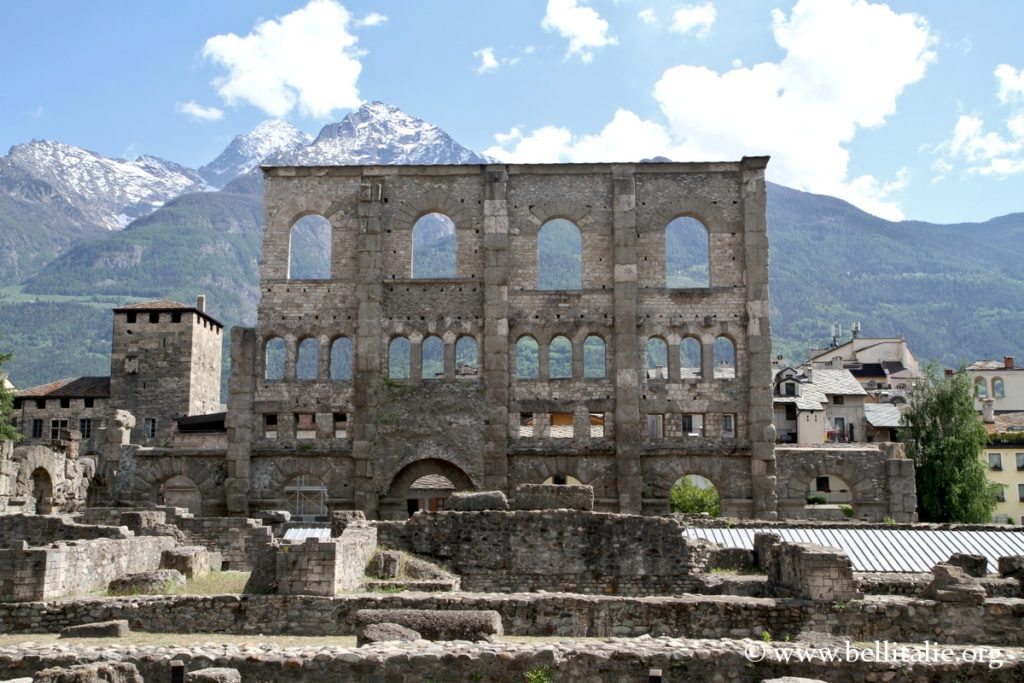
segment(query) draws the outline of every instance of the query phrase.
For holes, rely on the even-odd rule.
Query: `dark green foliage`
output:
[[[6,388],[3,381],[4,375],[3,369],[5,364],[12,358],[11,354],[4,354],[0,353],[0,441],[19,441],[21,436],[15,429],[11,421],[13,409],[13,398],[14,392]]]
[[[537,289],[546,290],[565,290],[580,289],[582,285],[582,239],[579,229],[570,221],[563,219],[556,219],[547,222],[538,232],[537,239],[538,268],[537,273]]]
[[[993,447],[1004,446],[1024,446],[1024,431],[1017,431],[1015,432],[1005,432],[993,433],[988,435],[988,445]]]
[[[928,380],[915,383],[909,394],[909,408],[904,414],[899,434],[915,464],[918,506],[921,521],[941,522],[985,523],[990,521],[996,502],[996,493],[999,487],[986,481],[986,468],[978,456],[989,439],[973,408],[973,384],[964,368],[950,377],[943,377],[934,365],[926,369]]]
[[[295,279],[330,279],[331,273],[330,253],[331,245],[331,227],[329,221],[321,216],[312,215],[301,218],[291,230],[289,276]]]
[[[691,217],[681,217],[673,220],[666,227],[665,240],[666,262],[665,266],[667,286],[673,288],[709,287],[709,240],[706,228],[700,221]]]
[[[67,377],[109,374],[112,325],[110,307],[77,303],[2,303],[0,307],[0,329],[4,333],[0,340],[0,352],[14,354],[8,367],[11,381],[19,388],[25,388]]]
[[[711,516],[718,516],[720,512],[720,496],[715,487],[705,480],[696,480],[693,475],[688,475],[681,478],[675,483],[670,492],[670,508],[672,512],[697,514],[706,513]]]

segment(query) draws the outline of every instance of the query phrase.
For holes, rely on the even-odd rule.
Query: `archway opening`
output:
[[[284,488],[284,495],[286,503],[286,508],[291,514],[293,519],[300,521],[327,521],[327,488],[319,478],[309,475],[299,475],[288,482]]]
[[[545,223],[538,232],[537,241],[537,290],[577,290],[582,288],[582,240],[580,231],[574,223],[565,219],[554,219]]]
[[[183,508],[200,517],[202,509],[202,496],[198,487],[192,479],[183,475],[177,475],[169,478],[160,486],[157,499],[164,505],[174,507]]]
[[[573,355],[572,345],[569,339],[564,336],[560,335],[553,338],[550,343],[548,349],[549,356],[548,369],[548,375],[549,379],[567,379],[572,377]]]
[[[516,344],[515,373],[516,377],[522,379],[535,379],[539,378],[539,346],[536,340],[531,336],[526,335],[520,338]]]
[[[426,459],[412,463],[401,470],[393,479],[387,495],[391,514],[410,516],[420,510],[434,511],[443,509],[444,501],[456,490],[475,490],[472,481],[460,468],[446,461],[438,459]]]
[[[719,492],[712,482],[703,476],[695,474],[688,474],[681,477],[675,482],[670,491],[670,509],[672,513],[707,514],[711,516],[719,516],[721,507]]]
[[[316,380],[318,377],[318,367],[319,347],[316,339],[310,337],[302,340],[299,344],[297,349],[296,372],[297,379],[302,380]]]
[[[646,357],[647,375],[648,379],[667,379],[667,369],[668,365],[667,352],[667,344],[661,337],[651,337],[647,339],[646,348]]]
[[[433,335],[427,337],[421,344],[422,361],[421,370],[421,379],[428,380],[440,379],[444,377],[445,370],[444,355],[444,343],[440,337]]]
[[[555,474],[546,478],[542,483],[544,485],[579,486],[583,485],[581,481],[572,475],[562,474]]]
[[[851,503],[853,499],[853,491],[849,484],[840,477],[833,474],[826,474],[810,478],[806,487],[806,502],[811,505],[820,504],[838,505]]]
[[[479,369],[478,346],[474,337],[466,335],[458,338],[455,348],[455,373],[456,377],[475,377],[479,375]]]
[[[290,231],[289,266],[288,279],[331,279],[331,223],[325,218],[318,215],[308,215],[295,222]]]
[[[279,337],[275,337],[266,341],[264,349],[264,375],[266,380],[275,381],[284,379],[284,373],[286,354],[286,348],[284,340]]]
[[[448,478],[438,474],[430,474],[419,477],[410,487],[406,498],[407,510],[410,516],[420,510],[437,511],[443,508],[444,501],[454,492],[455,486]]]
[[[412,247],[411,278],[439,279],[456,277],[456,226],[449,216],[437,212],[426,214],[417,220],[412,229]]]
[[[678,217],[667,224],[665,234],[665,258],[666,286],[670,288],[707,288],[709,284],[709,236],[705,225],[700,221],[692,217]]]
[[[39,467],[34,470],[31,475],[32,491],[32,511],[37,514],[50,514],[53,510],[53,492],[52,481],[49,473],[44,467]]]
[[[340,337],[334,341],[331,348],[330,361],[330,378],[333,380],[352,380],[352,343],[350,339],[345,337]]]

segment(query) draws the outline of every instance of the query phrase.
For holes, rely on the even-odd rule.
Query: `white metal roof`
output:
[[[306,526],[301,528],[291,528],[286,530],[283,538],[286,542],[295,543],[302,543],[308,538],[317,538],[321,540],[329,540],[331,537],[331,529],[321,527],[311,528]]]
[[[1000,556],[1024,555],[1024,533],[1017,531],[967,531],[961,530],[858,528],[787,527],[728,528],[688,527],[683,531],[686,536],[710,541],[724,547],[752,548],[755,533],[777,533],[784,542],[812,543],[844,550],[850,558],[854,571],[867,572],[929,572],[935,564],[947,561],[953,553],[968,553],[985,555],[990,573],[998,573],[997,561]]]

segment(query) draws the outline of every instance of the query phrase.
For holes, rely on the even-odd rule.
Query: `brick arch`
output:
[[[604,465],[597,464],[590,466],[586,463],[581,463],[578,458],[553,456],[548,458],[538,458],[523,470],[521,474],[524,479],[523,483],[541,484],[547,479],[557,474],[573,476],[584,485],[592,486],[596,497],[614,497],[617,493],[614,464]]]
[[[656,465],[652,465],[645,472],[645,497],[668,500],[671,488],[681,477],[692,474],[702,476],[713,484],[723,500],[728,499],[744,500],[752,497],[750,470],[750,462],[748,458],[710,458],[694,455],[680,455]]]
[[[527,235],[536,234],[542,226],[553,220],[562,219],[572,222],[582,234],[585,228],[593,223],[591,216],[592,208],[585,202],[566,199],[555,199],[557,200],[541,201],[529,208],[529,218],[526,225],[522,226],[521,233]]]
[[[316,478],[324,484],[330,497],[334,497],[338,494],[334,489],[335,479],[343,478],[328,460],[320,458],[304,458],[298,461],[292,461],[288,459],[281,459],[273,464],[270,477],[264,489],[267,496],[283,499],[285,486],[291,481],[300,476],[307,476]]]
[[[721,207],[709,200],[695,196],[689,196],[677,203],[670,203],[654,213],[646,230],[663,233],[670,222],[678,218],[687,217],[694,218],[703,224],[709,235],[715,232],[719,231],[718,220],[722,212]]]
[[[440,475],[446,477],[455,486],[455,490],[477,490],[477,486],[468,475],[459,467],[453,463],[439,458],[430,458],[413,461],[401,468],[390,480],[386,494],[389,498],[400,499],[406,498],[409,490],[414,482],[424,475]]]
[[[392,213],[385,227],[394,231],[408,230],[410,234],[415,223],[424,216],[433,213],[442,214],[449,218],[455,226],[456,230],[475,227],[474,216],[467,209],[466,205],[459,201],[459,196],[440,189],[436,189],[422,197],[403,202]]]

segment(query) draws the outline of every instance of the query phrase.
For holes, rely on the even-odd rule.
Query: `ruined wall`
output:
[[[553,474],[570,475],[595,488],[597,509],[654,514],[668,512],[668,489],[683,474],[702,474],[720,488],[724,514],[770,518],[775,515],[771,418],[764,158],[748,158],[738,163],[278,168],[265,170],[265,223],[257,329],[233,332],[229,428],[227,508],[236,515],[284,498],[287,479],[305,476],[324,484],[328,509],[359,509],[376,518],[404,518],[411,472],[441,474],[460,487],[506,490],[519,483],[540,483]],[[689,289],[666,288],[665,226],[679,216],[697,217],[708,230],[710,287]],[[581,288],[561,292],[538,289],[538,233],[552,219],[570,220],[581,230]],[[447,215],[455,225],[455,277],[431,280],[411,279],[412,229],[418,218],[433,211]],[[289,280],[289,239],[295,220],[310,213],[331,222],[331,276],[325,280]],[[703,380],[681,377],[678,344],[687,335],[701,342]],[[563,334],[574,347],[569,378],[549,377],[549,342]],[[537,378],[516,376],[516,341],[527,334],[539,343]],[[423,341],[434,334],[442,340],[445,370],[439,378],[422,378]],[[647,338],[664,339],[669,351],[668,377],[647,377]],[[409,379],[388,377],[389,344],[398,337],[409,340]],[[603,340],[605,376],[584,377],[583,346],[589,335]],[[353,342],[352,376],[332,376],[331,345],[341,337]],[[305,339],[316,340],[316,379],[297,379],[298,348]],[[735,372],[715,373],[712,346],[722,336],[735,346]],[[284,341],[283,379],[265,379],[267,341]],[[467,337],[477,344],[477,370],[455,373],[456,344]],[[705,429],[697,436],[683,435],[678,427],[684,414],[701,414]],[[572,429],[550,430],[551,414],[572,414]],[[648,434],[649,415],[671,426],[661,435]],[[519,429],[523,413],[534,416],[532,434]],[[601,430],[592,428],[591,415],[600,416]]]
[[[282,544],[277,548],[276,564],[277,594],[282,595],[307,595],[332,596],[343,590],[358,590],[361,586],[366,566],[377,547],[377,533],[375,528],[363,526],[350,526],[343,531],[341,537],[324,541],[316,538],[310,538],[300,544]]]
[[[11,442],[0,442],[0,512],[58,512],[67,513],[77,511],[84,506],[92,473],[92,460],[78,460],[79,442],[77,431],[62,434],[70,438],[48,441],[44,444],[15,445]]]
[[[69,518],[60,516],[12,514],[13,515],[0,515],[0,547],[25,541],[34,547],[59,541],[82,540],[90,540],[100,538],[123,539],[133,535],[115,519],[111,525],[101,525],[93,523],[80,524]]]
[[[706,545],[685,541],[679,523],[672,519],[563,510],[419,513],[404,523],[377,522],[379,545],[404,550],[441,562],[461,578],[463,590],[512,592],[540,590],[627,595],[650,595],[686,592],[696,585],[695,573],[703,570],[706,559]]]

